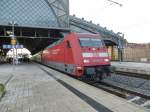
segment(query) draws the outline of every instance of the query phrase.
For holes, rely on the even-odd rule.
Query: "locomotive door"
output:
[[[65,72],[68,72],[69,74],[69,70],[70,66],[69,67],[70,61],[70,56],[72,55],[71,52],[71,46],[69,41],[66,41],[65,46],[64,50],[65,48],[64,53],[65,53],[64,58],[65,58],[64,61],[65,61],[64,63],[65,65],[64,64],[65,68]]]

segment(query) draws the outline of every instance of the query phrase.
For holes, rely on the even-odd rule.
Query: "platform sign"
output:
[[[22,45],[18,45],[18,44],[14,47],[17,48],[24,48],[24,46]]]
[[[11,43],[12,45],[16,45],[16,39],[14,37],[12,40],[11,38]]]
[[[12,49],[12,45],[3,45],[3,49]]]
[[[3,49],[7,49],[18,48],[16,49],[21,48],[21,49],[25,47],[22,45],[20,45],[16,44],[18,45],[13,46],[15,45],[3,45]]]

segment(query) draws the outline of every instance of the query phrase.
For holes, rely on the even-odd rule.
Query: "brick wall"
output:
[[[124,61],[129,61],[144,62],[150,62],[150,44],[131,44],[127,45],[124,49]]]

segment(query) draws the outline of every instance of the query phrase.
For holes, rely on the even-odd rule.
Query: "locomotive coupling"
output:
[[[109,68],[111,73],[114,73],[116,71],[116,67],[114,66],[110,66],[110,68]]]
[[[109,66],[103,66],[101,67],[96,67],[96,73],[100,73],[104,75],[105,74],[108,76],[110,76],[110,71],[111,67]]]

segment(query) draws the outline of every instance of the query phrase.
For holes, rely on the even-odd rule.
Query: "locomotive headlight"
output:
[[[91,62],[87,59],[84,59],[83,61],[84,63],[88,63]]]
[[[77,69],[82,69],[82,67],[78,66]]]
[[[104,59],[105,62],[109,62],[109,59]]]

